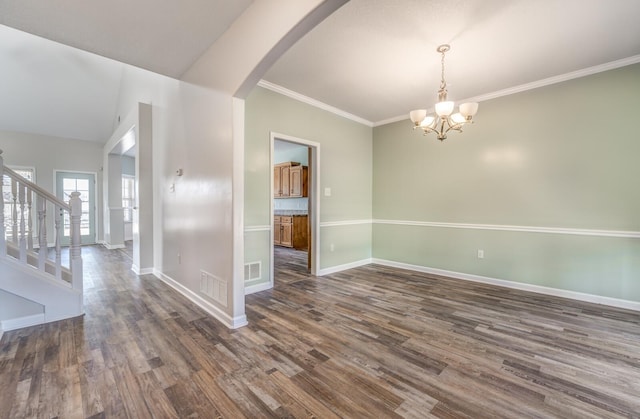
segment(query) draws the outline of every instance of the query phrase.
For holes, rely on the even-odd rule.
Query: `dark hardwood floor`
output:
[[[275,289],[246,297],[249,326],[230,331],[152,276],[134,276],[125,253],[96,246],[84,248],[86,316],[5,333],[0,343],[0,418],[198,417],[205,418],[314,417],[323,418],[464,417],[558,417],[597,418],[640,417],[640,313],[372,265],[320,278],[306,276],[295,262],[296,253],[280,255]]]

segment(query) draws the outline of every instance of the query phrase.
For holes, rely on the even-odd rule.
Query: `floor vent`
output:
[[[244,277],[245,281],[251,281],[261,279],[261,262],[261,261],[248,263],[244,265]]]
[[[227,305],[227,282],[224,280],[208,272],[201,270],[200,285],[200,292],[211,298],[218,303],[226,307]]]

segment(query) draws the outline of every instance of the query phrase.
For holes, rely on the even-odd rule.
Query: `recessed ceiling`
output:
[[[375,123],[407,114],[410,109],[433,107],[440,80],[440,55],[435,51],[438,44],[451,44],[451,50],[446,56],[446,75],[451,100],[461,100],[618,60],[640,54],[640,1],[634,0],[483,0],[351,0],[293,46],[267,73],[263,79]]]

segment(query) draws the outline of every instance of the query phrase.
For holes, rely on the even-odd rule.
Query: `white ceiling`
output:
[[[406,115],[410,109],[431,107],[434,103],[440,75],[440,56],[434,51],[438,44],[449,43],[452,48],[446,58],[446,75],[451,99],[461,100],[626,58],[628,62],[640,62],[640,0],[351,0],[291,48],[264,76],[265,80],[375,123]],[[184,2],[169,0],[149,0],[96,2],[83,0],[0,0],[0,28],[0,130],[24,131],[105,142],[110,136],[115,116],[123,64],[115,60],[178,78],[232,23],[253,2],[249,0],[191,0]],[[11,27],[98,54],[91,54],[15,30]]]
[[[98,1],[76,0],[0,0],[0,24],[8,26],[87,51],[178,79],[227,29],[254,0],[190,0],[186,1],[164,0],[120,0]]]
[[[640,54],[640,0],[351,0],[292,47],[267,73],[263,79],[370,121],[376,122],[407,114],[410,109],[431,107],[435,102],[440,79],[440,55],[435,51],[438,44],[451,44],[451,50],[446,56],[446,76],[450,99],[461,100]]]

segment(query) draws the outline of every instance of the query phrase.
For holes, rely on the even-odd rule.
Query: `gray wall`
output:
[[[33,134],[0,131],[0,147],[3,151],[4,164],[8,166],[22,166],[35,168],[36,174],[36,183],[47,191],[54,193],[55,176],[54,171],[89,172],[96,174],[97,208],[102,208],[102,144],[92,142]],[[97,240],[102,240],[103,234],[102,223],[102,211],[96,210],[96,216]],[[51,229],[48,233],[48,238],[53,239],[53,233]]]

